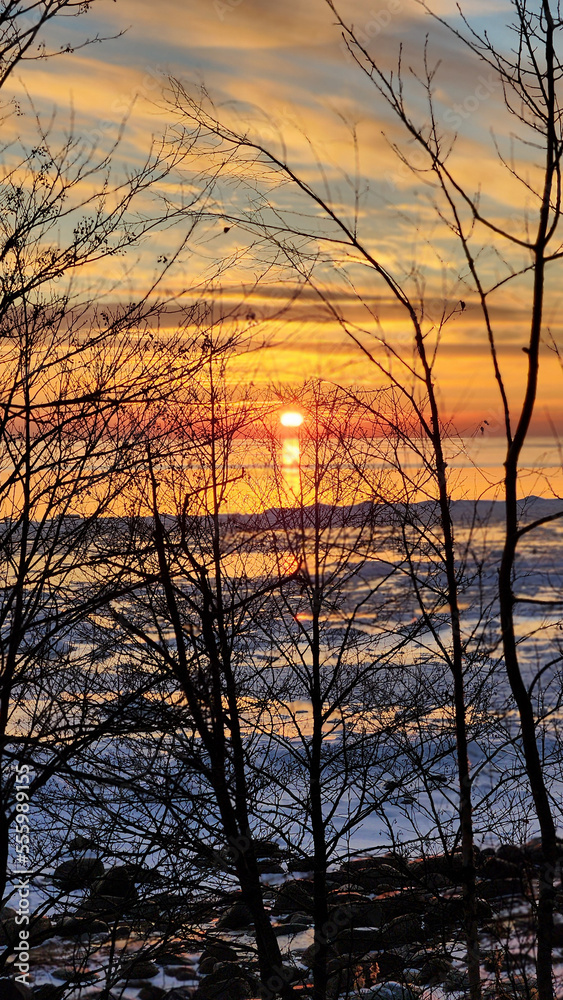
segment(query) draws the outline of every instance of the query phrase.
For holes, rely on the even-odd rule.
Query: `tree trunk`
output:
[[[517,503],[516,499],[517,467],[515,454],[510,452],[506,462],[506,540],[499,575],[499,600],[503,647],[506,671],[512,693],[518,710],[526,769],[541,835],[543,859],[539,875],[539,890],[537,924],[537,976],[539,1000],[553,1000],[552,964],[554,879],[558,857],[556,830],[544,777],[541,758],[536,738],[536,728],[533,705],[521,675],[517,652],[517,645],[514,626],[514,597],[512,587],[512,576],[517,540]]]

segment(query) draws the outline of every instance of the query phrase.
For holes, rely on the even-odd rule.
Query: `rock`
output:
[[[237,950],[227,942],[220,941],[207,938],[204,950],[200,959],[200,968],[201,966],[201,961],[207,958],[212,958],[214,962],[226,962],[231,961],[236,962],[238,957]]]
[[[301,963],[308,969],[312,970],[316,954],[316,947],[314,942],[301,952],[300,959]],[[336,952],[335,947],[330,943],[327,950],[329,959],[332,965],[337,965],[338,968],[342,968],[344,963],[336,957]],[[343,950],[340,954],[346,954]]]
[[[282,964],[280,974],[280,978],[283,978],[284,983],[291,984],[299,983],[303,978],[303,970],[292,965]]]
[[[410,873],[396,868],[386,863],[382,863],[374,870],[373,874],[376,878],[381,891],[385,891],[402,888],[411,884],[412,880]]]
[[[302,872],[306,873],[313,872],[314,868],[314,858],[303,854],[303,856],[289,856],[287,863],[287,868],[288,872]]]
[[[253,919],[252,914],[248,906],[242,902],[236,902],[227,912],[222,915],[217,924],[217,929],[234,930],[243,930],[253,926]]]
[[[408,864],[402,856],[394,852],[387,852],[383,855],[369,856],[355,859],[345,862],[342,866],[341,870],[353,871],[355,873],[359,870],[364,871],[368,870],[375,871],[379,870],[383,867],[390,867],[396,872],[408,873]]]
[[[422,922],[419,916],[412,914],[405,914],[394,918],[394,919],[380,929],[380,939],[383,946],[400,946],[424,940],[424,934],[422,928]]]
[[[496,852],[496,856],[519,865],[521,865],[526,859],[525,851],[520,847],[513,844],[505,844],[499,846]]]
[[[286,850],[275,841],[264,839],[256,839],[253,843],[255,853],[257,858],[281,858],[285,856]]]
[[[29,942],[31,946],[41,943],[56,932],[51,932],[51,921],[49,917],[31,915],[29,926],[25,928],[29,934]],[[20,926],[16,922],[16,915],[14,910],[15,915],[2,920],[0,927],[0,944],[4,945],[17,943],[19,939]]]
[[[0,926],[0,945],[4,946],[16,943],[19,937],[19,929],[20,929],[16,923],[16,911],[13,911],[13,915],[2,919]],[[12,908],[4,908],[7,910]]]
[[[400,891],[396,891],[380,898],[375,901],[374,905],[379,907],[381,911],[381,921],[386,923],[397,916],[414,913],[419,914],[425,914],[429,905],[429,901],[426,893],[419,889],[405,889]]]
[[[135,980],[139,981],[147,979],[151,979],[158,975],[159,971],[158,967],[154,962],[140,959],[136,961],[133,959],[125,964],[121,970],[120,978],[130,981]]]
[[[259,983],[252,975],[233,963],[219,963],[211,974],[202,979],[196,994],[197,1000],[249,1000],[256,995],[259,989]]]
[[[403,860],[385,855],[373,858],[366,858],[344,864],[336,875],[342,880],[353,882],[360,891],[376,892],[378,893],[400,888],[410,885],[412,881],[408,873],[407,867]]]
[[[163,988],[150,984],[149,984],[140,988],[138,995],[138,1000],[162,1000],[166,992]]]
[[[22,983],[16,982],[13,978],[2,977],[0,980],[0,997],[4,1000],[33,1000],[33,990],[28,986]]]
[[[379,892],[387,892],[392,889],[401,889],[405,886],[410,885],[412,880],[406,872],[390,865],[385,862],[381,862],[374,867],[354,872],[354,881],[356,881],[361,885],[365,886],[367,882],[374,886],[374,889]]]
[[[31,914],[29,928],[29,940],[31,945],[39,944],[51,937],[55,934],[51,919],[45,915],[36,916]]]
[[[77,972],[74,968],[61,968],[51,971],[51,976],[67,985],[72,985],[78,987],[82,987],[90,985],[98,980],[98,970],[85,969],[81,972]]]
[[[66,845],[68,850],[72,852],[80,852],[95,849],[97,845],[91,838],[79,834]]]
[[[363,856],[365,857],[354,858],[344,861],[339,869],[347,873],[373,869],[377,864],[378,859],[371,856]]]
[[[217,963],[217,959],[210,955],[202,955],[199,962],[198,967],[200,975],[205,975],[211,973]]]
[[[226,982],[217,983],[209,981],[210,977],[205,977],[201,981],[199,987],[193,996],[194,1000],[249,1000],[252,994],[249,991],[245,983],[240,982],[224,983]]]
[[[118,996],[111,991],[108,995],[105,990],[97,989],[87,993],[88,1000],[122,1000],[122,996]],[[69,996],[67,987],[63,987],[64,993],[61,994],[62,1000],[69,1000]],[[73,1000],[74,994],[70,995]]]
[[[288,935],[293,936],[307,930],[311,926],[307,923],[298,923],[293,921],[290,921],[273,926],[273,930],[277,937]]]
[[[85,934],[105,934],[109,933],[108,925],[104,921],[88,918],[65,917],[53,927],[53,934],[65,938],[69,938],[80,937]]]
[[[285,870],[279,862],[273,859],[258,859],[257,864],[258,870],[260,874],[285,874]]]
[[[194,968],[190,967],[166,965],[163,968],[165,974],[173,978],[178,978],[182,980],[190,980],[188,975],[180,977],[176,974],[182,972],[190,973],[191,977],[195,980],[197,979],[197,974]]]
[[[128,865],[129,870],[134,869],[135,874],[134,881],[140,885],[152,886],[164,883],[166,880],[164,876],[156,867],[152,868],[148,868],[141,864],[135,865]]]
[[[461,893],[456,894],[433,900],[429,903],[425,915],[426,926],[433,931],[440,931],[463,921],[465,904]],[[490,904],[482,898],[476,898],[476,911],[478,920],[482,921],[490,919],[493,914]]]
[[[362,955],[359,965],[363,970],[369,967],[372,971],[373,978],[389,979],[393,981],[404,978],[403,974],[405,966],[405,957],[400,952],[375,950],[366,952]],[[329,966],[331,970],[344,970],[353,971],[354,967],[350,962],[349,955],[345,954],[341,958],[330,962]]]
[[[489,881],[484,881],[479,884],[478,890],[481,897],[486,900],[508,897],[514,898],[522,895],[522,885],[519,878],[496,878]]]
[[[194,972],[192,961],[179,955],[165,955],[161,954],[159,957],[155,957],[155,961],[158,966],[164,969],[164,972],[168,975],[174,976],[176,972],[185,969],[191,972]]]
[[[470,988],[469,977],[467,971],[460,969],[452,969],[443,982],[443,986],[446,991],[459,991],[468,992]]]
[[[458,878],[462,871],[462,862],[461,855],[455,853],[448,855],[444,854],[438,855],[431,855],[414,861],[409,864],[409,873],[413,879],[424,884],[429,875],[444,875],[455,882]]]
[[[340,891],[338,892],[349,893],[347,892],[358,893],[365,897],[366,895],[362,886],[348,880],[343,873],[328,873],[326,881],[331,893],[332,892]]]
[[[535,863],[541,863],[544,859],[542,841],[540,836],[529,839],[524,846],[524,850],[526,857],[530,858]]]
[[[33,1000],[64,1000],[64,998],[67,994],[67,989],[66,985],[60,986],[51,983],[47,983],[35,987],[33,991]],[[110,1000],[115,1000],[115,998],[110,994]],[[90,996],[93,1000],[95,995],[91,993]]]
[[[361,964],[350,962],[348,956],[343,956],[342,958],[329,961],[327,967],[328,977],[326,993],[326,997],[332,1000],[348,998],[358,1000],[357,986],[361,982],[366,986],[371,985],[376,982],[379,967],[369,958],[362,960]],[[305,996],[309,995],[305,991]]]
[[[370,897],[363,893],[354,891],[346,891],[341,888],[339,889],[333,890],[328,893],[328,900],[329,906],[341,906],[347,904],[358,904],[371,903]]]
[[[162,899],[158,897],[144,898],[140,901],[128,903],[124,900],[120,900],[120,907],[122,911],[126,909],[131,915],[135,917],[135,927],[139,928],[143,921],[156,921],[164,915],[169,918],[176,913],[181,908],[179,902],[172,903],[167,895]]]
[[[53,879],[65,892],[89,887],[93,881],[104,874],[104,865],[97,857],[85,857],[66,861],[60,864],[54,872]]]
[[[374,927],[380,927],[385,920],[384,913],[384,909],[380,901],[376,900],[345,908],[341,907],[337,912],[341,912],[346,919],[342,922],[355,926],[369,928]]]
[[[153,894],[149,900],[143,899],[140,905],[141,910],[143,911],[147,902],[154,904],[160,908],[169,911],[178,909],[184,907],[186,901],[185,894],[165,891]]]
[[[528,978],[525,979],[521,976],[513,976],[510,980],[506,982],[506,987],[507,995],[511,1000],[515,997],[521,997],[525,1000],[538,1000],[537,980]]]
[[[379,969],[379,973],[380,977],[394,979],[403,978],[403,973],[405,966],[405,956],[392,950],[379,952],[376,957],[375,960]]]
[[[135,872],[128,865],[122,866],[114,866],[92,884],[92,894],[97,896],[119,898],[131,900],[137,900],[137,892],[135,886]]]
[[[80,903],[75,912],[78,918],[92,919],[104,917],[109,920],[114,920],[122,918],[124,914],[125,902],[121,897],[114,897],[93,895],[85,899]]]
[[[374,893],[378,893],[397,888],[399,883],[401,886],[404,882],[404,876],[396,876],[401,882],[387,880],[382,878],[377,870],[370,869],[357,871],[353,873],[353,882],[359,888],[361,892]],[[341,877],[346,881],[350,881],[350,873],[341,873]]]
[[[278,916],[285,913],[290,913],[298,911],[303,911],[307,913],[312,913],[313,909],[313,883],[307,880],[288,880],[281,885],[277,892],[274,906],[272,910],[273,915]]]
[[[526,856],[536,865],[544,861],[544,856],[541,837],[538,836],[533,838],[526,843],[524,848]],[[558,857],[563,857],[563,839],[557,835],[556,840],[556,847]]]
[[[301,924],[307,926],[311,926],[313,919],[311,915],[297,911],[285,916],[285,922]],[[279,919],[283,922],[283,918]]]
[[[416,981],[419,985],[436,986],[445,981],[452,969],[452,959],[447,955],[436,953],[424,953],[420,956],[415,956],[410,963],[418,969]]]
[[[479,874],[482,878],[493,879],[520,878],[522,869],[522,866],[497,856],[487,857],[484,862],[479,868]]]
[[[429,873],[424,880],[424,886],[432,891],[437,891],[449,888],[453,888],[455,884],[449,876],[443,873]]]
[[[179,982],[197,981],[197,975],[194,968],[190,967],[175,967],[171,973]],[[201,973],[201,966],[200,971]]]
[[[419,994],[412,987],[395,982],[385,982],[377,985],[362,993],[362,1000],[419,1000]]]
[[[353,927],[345,927],[340,930],[335,942],[335,946],[339,954],[364,955],[368,952],[377,951],[381,948],[381,931],[379,928]]]

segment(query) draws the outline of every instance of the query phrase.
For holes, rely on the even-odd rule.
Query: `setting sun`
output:
[[[287,411],[282,413],[280,419],[281,424],[285,427],[300,427],[304,419],[301,413],[294,411]]]

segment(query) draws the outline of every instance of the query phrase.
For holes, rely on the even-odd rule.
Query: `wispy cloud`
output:
[[[188,87],[206,83],[221,116],[280,150],[317,190],[328,190],[333,203],[346,218],[353,218],[355,182],[359,184],[358,225],[363,241],[396,274],[407,275],[417,269],[426,287],[428,316],[440,316],[442,294],[469,300],[468,312],[448,325],[443,346],[445,397],[460,398],[462,379],[467,386],[463,405],[473,414],[482,393],[486,342],[477,312],[472,309],[463,267],[435,214],[435,193],[424,175],[414,176],[401,164],[391,146],[395,142],[420,165],[414,145],[404,138],[371,84],[349,57],[325,0],[279,2],[272,0],[160,0],[159,5],[123,0],[116,4],[96,5],[89,16],[69,22],[69,32],[123,36],[52,62],[31,63],[12,88],[22,104],[27,90],[41,113],[48,118],[57,108],[57,127],[64,128],[73,114],[75,131],[94,145],[111,145],[124,119],[128,119],[118,159],[122,168],[144,159],[153,136],[160,136],[173,119],[162,100],[169,75],[182,78]],[[447,143],[460,132],[449,163],[461,182],[474,192],[483,176],[488,181],[482,196],[493,219],[521,229],[526,219],[512,207],[527,203],[520,186],[499,163],[491,128],[501,137],[510,135],[498,82],[442,28],[431,23],[415,0],[348,0],[341,8],[382,67],[392,67],[402,43],[404,70],[420,65],[426,30],[432,28],[428,58],[441,63],[435,82],[436,119]],[[353,379],[367,378],[366,369],[311,289],[305,289],[292,307],[291,315],[264,363],[264,371],[303,371],[298,359],[305,332],[316,371]],[[239,320],[247,308],[248,277],[239,266],[250,239],[234,222],[226,235],[218,206],[216,215],[168,278],[164,293],[177,294],[220,258],[234,262],[223,276],[224,300],[241,301]],[[404,319],[368,270],[359,268],[343,255],[339,269],[326,267],[318,279],[332,288],[333,301],[349,322],[369,331],[376,321],[397,334]],[[511,388],[516,393],[523,357],[526,284],[508,286],[499,294],[493,317]],[[135,261],[123,265],[128,294],[141,289],[176,236],[170,231],[156,235]],[[253,293],[253,310],[267,326],[292,282],[288,273]],[[485,237],[481,257],[492,284],[526,262],[520,249],[505,263]],[[495,35],[507,4],[473,1],[470,14]],[[425,122],[424,94],[408,77],[414,116]],[[559,407],[555,368],[546,380],[545,393],[550,406]],[[295,211],[307,212],[302,196],[283,195]],[[452,17],[452,3],[436,0],[434,10]],[[359,138],[359,159],[356,163],[350,136],[352,124]],[[560,310],[555,302],[547,320],[557,329]],[[237,204],[225,204],[235,217],[245,198],[239,191]],[[25,130],[25,119],[18,118],[13,127]],[[535,168],[530,156],[530,177]]]

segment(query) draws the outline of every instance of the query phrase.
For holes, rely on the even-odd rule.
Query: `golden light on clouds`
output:
[[[144,161],[151,140],[183,126],[168,103],[170,77],[179,79],[196,96],[203,81],[227,125],[276,152],[349,224],[353,218],[363,246],[414,298],[424,294],[425,335],[436,343],[435,369],[443,417],[465,436],[503,433],[503,412],[491,361],[487,332],[458,247],[436,210],[437,194],[424,156],[403,132],[352,59],[325,0],[291,1],[283,8],[269,0],[195,0],[188,10],[174,0],[163,0],[158,17],[150,6],[122,0],[116,5],[93,5],[88,32],[110,40],[58,61],[29,62],[24,82],[14,76],[12,94],[25,110],[28,93],[48,122],[57,108],[55,129],[71,128],[87,149],[107,150],[123,135],[114,155],[116,175]],[[407,365],[392,364],[392,378],[408,379],[412,332],[407,314],[388,295],[388,289],[353,249],[342,250],[339,232],[304,197],[267,170],[263,159],[253,175],[250,158],[244,158],[209,202],[185,253],[177,252],[185,225],[155,227],[149,240],[114,262],[103,292],[121,299],[141,298],[166,263],[160,294],[190,304],[198,295],[225,317],[224,329],[237,335],[250,320],[254,342],[268,348],[243,351],[232,368],[239,383],[284,385],[289,396],[305,375],[349,386],[379,386],[387,352],[401,351]],[[441,30],[433,30],[429,57],[440,61],[433,92],[438,129],[451,147],[448,164],[469,193],[486,179],[481,201],[495,225],[523,238],[534,206],[514,175],[504,169],[512,144],[511,118],[505,110],[501,82]],[[528,256],[520,244],[503,251],[491,230],[479,232],[468,215],[462,218],[489,287],[495,290],[490,310],[507,395],[512,407],[520,406],[527,355]],[[351,0],[341,8],[385,68],[395,66],[401,43],[413,66],[419,66],[429,20],[417,0],[387,0],[375,9],[365,0]],[[270,219],[270,208],[297,231],[311,234],[298,245],[317,265],[297,295],[303,275],[287,266],[284,254],[275,260],[249,233],[256,218]],[[214,165],[201,153],[187,156],[178,171],[147,192],[139,209],[148,214],[162,196],[172,206],[205,190]],[[534,416],[533,433],[543,435],[562,422],[560,358],[548,344],[541,355],[540,404]],[[473,0],[470,11],[482,27],[498,25],[503,3]],[[546,320],[549,337],[561,338],[560,292],[554,276]],[[304,417],[289,406],[279,417],[282,428],[299,428]],[[535,153],[519,152],[525,175],[537,183]],[[6,126],[23,135],[33,116],[17,115]],[[433,0],[434,11],[454,15],[446,0]],[[416,87],[407,94],[420,112],[420,96]],[[420,170],[414,172],[397,155],[396,148]],[[239,178],[251,171],[248,188]]]

